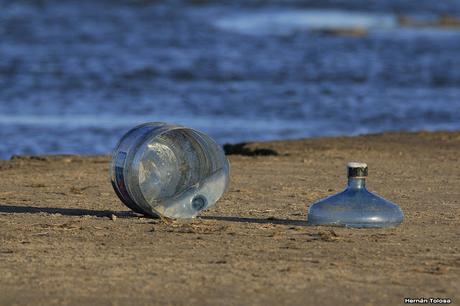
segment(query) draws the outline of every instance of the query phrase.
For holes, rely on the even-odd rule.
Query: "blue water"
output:
[[[445,13],[460,17],[460,1],[347,1],[311,1],[306,4],[295,1],[110,1],[0,1],[0,158],[6,159],[15,154],[79,153],[88,154],[108,153],[126,130],[137,124],[148,121],[166,121],[190,126],[207,132],[220,143],[340,135],[352,135],[385,131],[460,130],[460,29],[435,27],[407,28],[398,25],[397,14],[430,20]],[[340,27],[365,29],[365,35],[356,37],[336,35],[330,31]]]

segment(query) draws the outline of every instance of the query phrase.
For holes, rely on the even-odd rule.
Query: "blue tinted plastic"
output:
[[[392,203],[377,195],[368,191],[365,185],[365,178],[356,178],[350,177],[348,181],[348,186],[345,190],[341,192],[319,201],[310,206],[308,213],[308,223],[312,225],[331,225],[362,228],[377,227],[391,227],[399,225],[403,220],[404,216],[400,208],[396,204]]]

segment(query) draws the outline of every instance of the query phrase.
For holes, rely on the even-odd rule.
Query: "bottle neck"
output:
[[[366,185],[366,179],[363,177],[349,177],[348,180],[348,188],[351,189],[365,189]]]

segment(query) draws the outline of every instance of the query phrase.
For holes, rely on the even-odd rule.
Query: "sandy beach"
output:
[[[0,305],[80,305],[85,304],[114,305],[401,305],[406,298],[434,297],[449,298],[456,304],[460,297],[460,132],[415,133],[393,133],[354,137],[324,138],[293,141],[269,142],[227,147],[232,168],[230,189],[222,200],[195,220],[168,222],[136,215],[123,206],[113,191],[108,178],[109,156],[19,156],[0,163]],[[308,206],[319,199],[343,189],[346,184],[346,162],[357,160],[367,162],[369,166],[368,189],[400,205],[406,217],[401,227],[388,229],[354,229],[306,226],[306,214]]]

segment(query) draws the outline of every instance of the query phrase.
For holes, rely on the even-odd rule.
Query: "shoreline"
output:
[[[159,219],[145,218],[130,211],[117,198],[110,185],[108,171],[109,156],[56,155],[52,156],[19,156],[9,160],[0,160],[0,281],[0,304],[29,304],[42,305],[65,304],[187,304],[196,305],[237,304],[268,305],[291,304],[353,305],[360,304],[403,304],[404,298],[419,297],[449,298],[453,301],[460,299],[460,197],[460,132],[400,132],[363,135],[235,144],[228,148],[233,153],[228,156],[232,167],[230,188],[223,198],[212,208],[195,219],[166,223]],[[345,165],[350,161],[364,161],[369,165],[368,189],[401,206],[406,218],[401,226],[388,229],[351,229],[335,227],[306,226],[306,210],[314,201],[344,189],[346,182]]]
[[[251,140],[235,142],[226,142],[221,145],[227,155],[238,155],[255,156],[276,155],[276,152],[248,152],[247,149],[251,147],[256,148],[263,148],[264,144],[272,145],[272,144],[316,141],[339,140],[339,139],[377,137],[383,136],[388,137],[395,137],[398,135],[416,136],[439,135],[460,134],[460,130],[450,130],[446,129],[432,131],[428,130],[412,131],[389,131],[370,133],[351,135],[339,135],[317,136],[298,138],[279,139],[267,140]],[[57,158],[63,158],[67,157],[71,158],[77,156],[82,158],[89,157],[111,157],[111,152],[101,153],[85,153],[81,154],[69,152],[61,152],[63,153],[40,154],[11,154],[8,158],[0,159],[0,163],[16,159],[28,159],[43,160]]]

